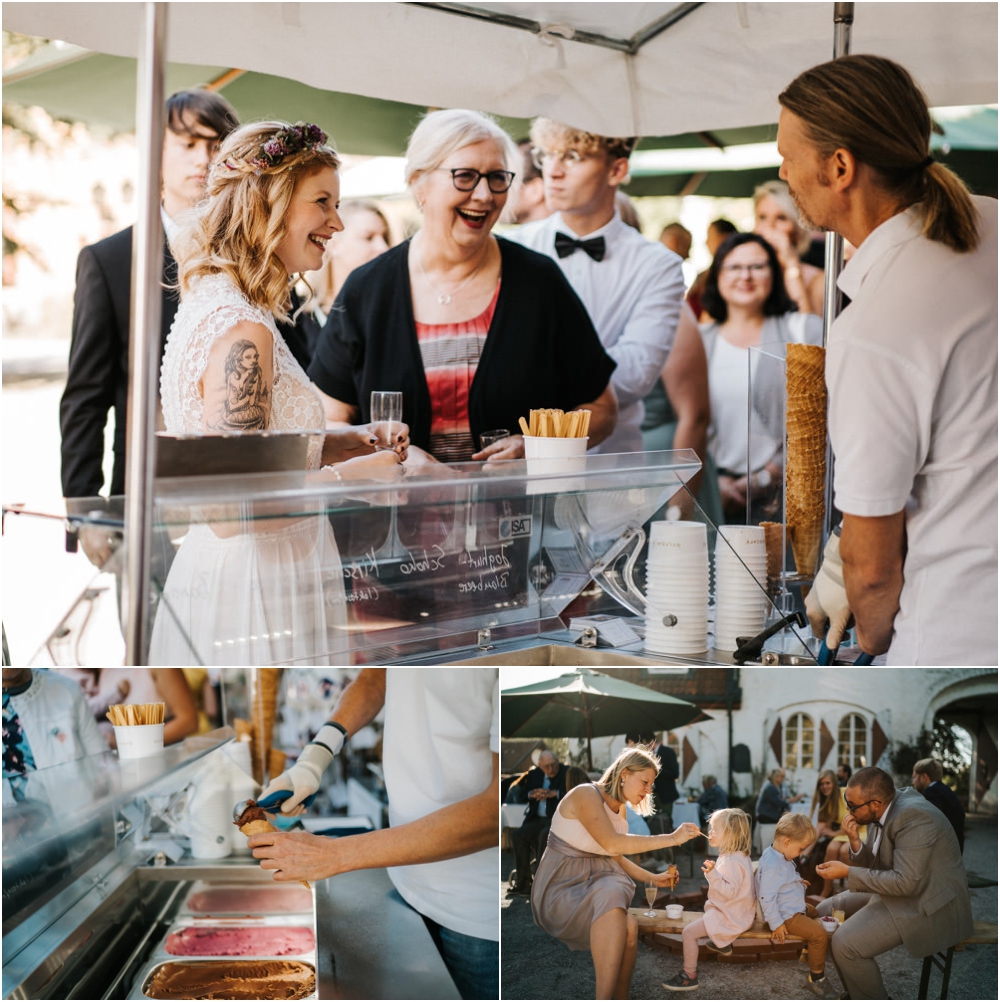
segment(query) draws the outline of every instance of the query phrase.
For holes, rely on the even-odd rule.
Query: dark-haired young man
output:
[[[62,442],[62,487],[65,498],[95,497],[105,484],[102,468],[105,430],[110,410],[115,414],[114,465],[108,494],[123,495],[125,484],[125,455],[133,226],[121,231],[81,250],[78,261],[68,376],[60,407]],[[175,218],[203,198],[210,163],[220,143],[239,123],[235,112],[224,98],[206,91],[182,91],[168,98],[161,168],[162,195],[161,210],[165,234],[161,325],[157,355],[159,360],[179,302],[175,288],[176,266],[169,244],[176,231]],[[108,553],[87,553],[100,566]]]

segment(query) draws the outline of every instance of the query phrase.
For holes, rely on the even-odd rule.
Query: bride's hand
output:
[[[376,444],[376,448],[388,449],[390,446],[400,458],[400,462],[405,462],[410,443],[409,429],[408,425],[394,422],[373,422],[358,429],[365,432],[370,440]],[[391,442],[388,434],[391,430]]]
[[[691,821],[683,824],[671,834],[675,840],[675,844],[680,844],[701,835],[700,827]]]
[[[343,481],[369,481],[376,480],[385,482],[399,480],[404,472],[397,452],[385,450],[345,461],[336,465],[335,470]]]

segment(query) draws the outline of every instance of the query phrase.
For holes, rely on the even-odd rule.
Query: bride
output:
[[[228,136],[210,170],[207,200],[201,204],[177,254],[181,303],[167,342],[161,373],[161,400],[167,432],[205,435],[278,431],[316,431],[308,446],[307,465],[321,479],[383,479],[396,475],[409,445],[405,430],[385,451],[373,451],[379,440],[371,425],[322,434],[326,422],[320,397],[278,333],[274,317],[287,321],[293,277],[321,267],[326,241],[343,227],[339,214],[339,158],[316,125],[264,122],[248,124]],[[222,521],[198,510],[167,576],[154,623],[149,656],[151,664],[340,664],[346,644],[346,606],[341,562],[329,522],[324,517],[256,518],[243,507],[240,516]]]

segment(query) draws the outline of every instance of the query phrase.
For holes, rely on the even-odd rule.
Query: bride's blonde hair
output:
[[[250,302],[272,313],[278,320],[288,321],[292,280],[274,251],[286,233],[286,218],[297,183],[322,168],[340,168],[340,157],[326,142],[326,136],[317,126],[300,123],[294,126],[278,120],[247,124],[228,135],[211,166],[205,200],[195,209],[190,225],[177,241],[176,253],[180,289],[187,292],[199,276],[222,273],[229,276]]]
[[[645,748],[638,746],[624,749],[607,769],[598,781],[596,785],[616,801],[624,800],[623,783],[625,773],[652,770],[658,775],[660,768],[660,763],[657,757]],[[652,793],[645,796],[639,803],[633,806],[638,814],[648,816],[655,812]]]

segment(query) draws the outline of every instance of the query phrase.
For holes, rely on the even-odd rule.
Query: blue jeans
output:
[[[455,932],[440,925],[426,916],[422,917],[453,980],[463,999],[499,1000],[499,943]]]

